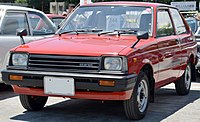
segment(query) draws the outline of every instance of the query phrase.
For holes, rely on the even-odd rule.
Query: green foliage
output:
[[[0,2],[7,3],[12,3],[16,0],[0,0]]]
[[[15,4],[16,3],[24,4],[27,3],[27,0],[15,0]]]

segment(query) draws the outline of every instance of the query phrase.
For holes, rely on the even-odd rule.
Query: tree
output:
[[[28,3],[27,2],[27,0],[15,0],[15,3],[24,4]]]
[[[0,2],[5,3],[12,3],[16,0],[0,0]]]

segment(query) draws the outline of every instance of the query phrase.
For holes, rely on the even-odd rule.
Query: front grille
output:
[[[99,71],[100,61],[100,57],[95,57],[77,56],[70,56],[52,55],[44,55],[30,54],[29,57],[28,70],[48,71],[53,71],[58,72],[56,71],[63,72],[97,72]]]

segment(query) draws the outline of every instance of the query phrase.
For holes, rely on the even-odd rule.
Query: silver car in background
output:
[[[189,17],[185,19],[190,27],[195,36],[195,37],[197,44],[197,55],[198,59],[197,57],[198,61],[197,60],[198,63],[196,65],[196,67],[197,71],[199,77],[200,75],[200,21],[193,17]]]
[[[199,25],[196,32],[195,31],[195,36],[197,43],[197,52],[198,62],[196,66],[196,68],[198,72],[198,76],[200,76],[200,27]],[[198,22],[198,26],[200,23],[198,20]]]
[[[19,29],[26,29],[28,34],[28,35],[24,37],[25,43],[47,37],[51,36],[55,33],[56,29],[56,27],[44,13],[38,10],[33,9],[29,8],[16,6],[0,5],[0,72],[5,67],[4,63],[6,62],[6,56],[11,48],[13,48],[19,45],[21,45],[20,37],[16,35],[16,30]],[[1,76],[1,72],[0,75],[0,83],[2,83]]]

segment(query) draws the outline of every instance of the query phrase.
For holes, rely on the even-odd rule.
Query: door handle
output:
[[[173,56],[171,52],[165,52],[164,54],[164,58],[169,58]]]
[[[179,44],[181,39],[180,38],[176,38],[178,39],[175,39],[176,43],[178,43]]]

